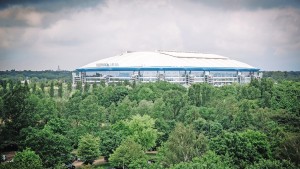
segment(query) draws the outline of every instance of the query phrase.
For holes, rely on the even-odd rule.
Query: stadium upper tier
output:
[[[168,70],[184,70],[191,71],[189,70],[200,71],[257,71],[260,70],[247,64],[234,60],[228,58],[223,56],[212,54],[208,54],[185,52],[171,52],[157,51],[155,52],[127,52],[120,55],[99,60],[86,65],[77,69],[77,71],[135,71],[139,70],[143,71]]]

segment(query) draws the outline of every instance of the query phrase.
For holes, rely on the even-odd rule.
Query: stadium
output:
[[[230,59],[228,57],[212,54],[205,54],[193,52],[157,51],[152,52],[128,52],[115,56],[99,60],[86,65],[77,69],[73,74],[73,83],[74,85],[79,82],[86,83],[99,83],[103,81],[107,83],[115,83],[124,81],[128,81],[142,83],[146,82],[165,81],[186,85],[206,82],[215,86],[221,86],[236,83],[242,84],[251,82],[251,78],[260,78],[259,69],[242,62]]]

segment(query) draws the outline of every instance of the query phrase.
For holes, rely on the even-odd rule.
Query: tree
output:
[[[137,166],[142,166],[146,164],[147,160],[146,156],[143,150],[142,151],[142,146],[135,142],[133,139],[129,138],[122,142],[120,146],[116,149],[112,155],[111,154],[109,160],[112,165],[112,166],[119,167],[124,168],[122,169],[129,168],[143,168]],[[133,166],[129,166],[133,164],[135,165]]]
[[[275,86],[273,89],[271,103],[271,107],[274,109],[285,109],[291,112],[292,112],[299,117],[300,115],[300,100],[299,102],[300,94],[300,82],[296,82],[284,81]]]
[[[54,82],[52,81],[50,85],[50,89],[49,93],[50,97],[54,97]]]
[[[42,82],[40,85],[40,87],[43,93],[44,93],[45,84]]]
[[[2,105],[3,110],[1,112],[2,125],[4,124],[2,131],[0,130],[1,134],[0,137],[5,137],[1,139],[0,138],[1,142],[5,140],[6,141],[11,144],[15,144],[19,142],[20,141],[18,137],[19,137],[21,129],[25,128],[29,126],[33,126],[37,123],[36,122],[35,108],[37,105],[38,100],[31,96],[28,90],[23,86],[19,85],[21,84],[15,86],[12,90],[6,93],[3,98],[3,107]]]
[[[96,90],[97,88],[98,87],[96,82],[92,84],[92,89],[93,93],[98,90]]]
[[[25,81],[24,86],[26,90],[29,90],[28,80],[26,78]]]
[[[77,83],[76,81],[76,90],[80,91],[81,93],[82,91],[82,82],[78,81]]]
[[[101,133],[100,140],[100,149],[101,155],[103,155],[105,160],[108,160],[110,154],[112,154],[115,149],[120,145],[122,140],[124,136],[122,133],[116,130],[114,130],[113,125],[112,127],[108,127],[110,128],[106,130]]]
[[[112,102],[117,104],[118,102],[122,100],[128,95],[129,89],[127,87],[123,86],[108,86],[104,88],[103,89],[100,94],[101,94],[102,97],[99,98],[100,104],[103,106],[108,107],[110,106]]]
[[[69,124],[68,124],[66,119],[64,118],[53,117],[48,123],[47,121],[47,126],[52,132],[63,135],[66,135],[70,129],[70,128]]]
[[[197,135],[196,133],[191,126],[185,126],[181,123],[178,123],[173,131],[171,132],[168,140],[159,151],[160,160],[165,167],[168,166],[176,164],[180,162],[186,162],[190,161],[195,157],[199,157],[205,153],[208,148],[208,141],[206,137],[202,134]]]
[[[134,141],[141,145],[143,150],[147,150],[154,146],[157,138],[158,136],[158,131],[154,128],[155,122],[155,120],[151,118],[151,117],[147,115],[141,116],[139,114],[134,116],[133,116],[131,120],[126,122],[125,125],[128,127],[129,131],[129,137],[133,138]]]
[[[6,80],[1,80],[0,83],[3,89],[3,93],[6,93],[7,89],[7,84],[8,84]]]
[[[62,98],[63,94],[63,83],[59,83],[58,88],[59,86],[58,91],[58,96]]]
[[[67,84],[67,89],[70,93],[72,90],[72,84],[73,83],[69,82]]]
[[[124,120],[130,118],[133,114],[133,107],[136,107],[136,103],[134,100],[133,102],[127,97],[126,97],[121,101],[119,102],[118,106],[117,106],[115,111],[109,114],[109,118],[110,122],[114,123],[120,120]]]
[[[34,83],[32,88],[32,92],[35,93],[36,91],[36,83]]]
[[[172,169],[212,169],[232,169],[234,168],[227,159],[223,159],[225,158],[216,154],[212,151],[207,151],[209,152],[205,153],[202,157],[198,158],[199,157],[194,158],[191,162],[182,162],[171,167],[169,168]]]
[[[85,93],[89,92],[90,86],[90,84],[86,82],[84,85],[84,91]]]
[[[293,165],[293,164],[288,161],[271,160],[261,159],[260,161],[255,163],[252,165],[247,166],[246,169],[296,169],[297,167]]]
[[[33,151],[27,148],[21,152],[17,152],[15,156],[14,157],[14,162],[16,166],[16,168],[23,169],[41,169],[43,168],[42,163],[42,161],[40,157]]]
[[[85,134],[87,135],[82,136],[79,141],[78,152],[78,154],[81,159],[85,161],[85,164],[91,164],[95,161],[94,160],[98,158],[100,154],[99,147],[99,138],[89,134]]]
[[[172,114],[174,116],[171,118],[175,119],[176,119],[182,107],[183,108],[185,104],[185,97],[183,97],[183,93],[177,90],[171,90],[166,92],[165,92],[163,96],[163,99],[167,107]],[[168,117],[170,118],[172,117]]]
[[[228,154],[233,160],[234,164],[242,168],[257,161],[258,161],[263,158],[267,159],[271,157],[270,145],[265,134],[262,133],[257,131],[247,130],[248,131],[231,133],[226,132],[218,137],[214,138],[212,138],[210,144],[210,148],[214,151],[219,155],[224,155]]]
[[[183,109],[183,113],[181,113],[183,117],[182,118],[182,122],[183,120],[185,124],[190,124],[194,122],[196,120],[201,117],[200,112],[200,111],[199,107],[193,106],[194,105],[190,106],[185,106]]]
[[[284,139],[280,146],[278,154],[279,154],[278,156],[282,159],[288,160],[295,163],[295,164],[300,165],[300,134],[296,133],[298,134],[291,135]]]
[[[9,90],[12,91],[14,87],[14,83],[10,78],[8,82],[9,86]]]
[[[207,105],[207,104],[211,99],[212,94],[213,90],[213,87],[211,85],[204,83],[195,83],[197,84],[193,84],[188,90],[188,95],[190,103],[198,107]]]
[[[79,123],[80,130],[81,128],[83,132],[93,133],[92,132],[96,133],[99,129],[100,128],[103,121],[106,109],[98,104],[97,100],[99,99],[94,95],[89,95],[81,101],[79,105],[79,119],[80,125]]]
[[[60,134],[56,133],[54,133],[51,129],[51,128],[46,125],[43,129],[39,130],[40,129],[32,129],[26,134],[27,136],[25,142],[25,147],[29,147],[37,153],[41,158],[45,167],[52,167],[56,165],[61,163],[68,162],[70,159],[71,145],[69,140],[64,136]]]
[[[135,107],[133,111],[134,111],[134,114],[136,114],[147,115],[145,114],[152,116],[152,111],[153,113],[152,109],[153,107],[153,103],[152,101],[142,100],[141,100],[138,105],[138,106]]]
[[[58,116],[58,112],[56,102],[52,99],[54,98],[45,97],[41,99],[40,98],[36,107],[37,111],[36,115],[39,116],[39,123],[43,125],[47,123],[47,122],[53,118],[57,117]]]
[[[155,95],[154,93],[150,88],[146,87],[142,87],[137,94],[138,99],[139,101],[144,100],[154,100]]]

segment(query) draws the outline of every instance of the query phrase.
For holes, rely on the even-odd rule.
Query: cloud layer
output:
[[[132,1],[120,1],[116,0],[100,1],[69,1],[56,2],[52,4],[46,3],[24,3],[4,4],[0,9],[0,70],[14,69],[21,70],[26,69],[37,70],[56,69],[59,64],[62,69],[73,70],[90,62],[119,54],[127,50],[139,51],[144,50],[150,51],[159,50],[195,51],[223,55],[249,64],[264,70],[300,70],[300,11],[299,4],[295,1],[271,3],[259,3],[259,1],[198,1],[164,0],[144,1],[140,0]]]

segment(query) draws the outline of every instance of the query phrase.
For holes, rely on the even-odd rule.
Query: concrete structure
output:
[[[73,85],[79,81],[83,83],[97,83],[104,81],[107,83],[111,83],[128,80],[129,81],[142,82],[152,82],[161,80],[173,83],[184,84],[189,85],[193,83],[199,83],[206,82],[215,86],[220,86],[235,83],[249,83],[252,77],[253,78],[261,77],[258,72],[260,70],[247,64],[218,55],[189,52],[159,51],[153,52],[127,52],[120,55],[99,60],[86,65],[77,69],[73,74]]]

